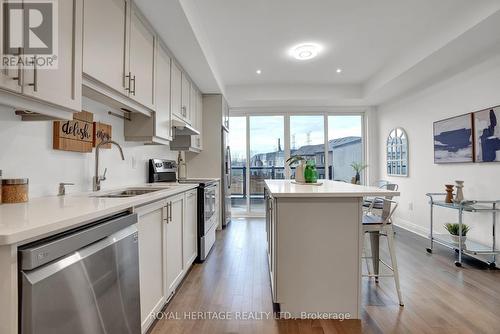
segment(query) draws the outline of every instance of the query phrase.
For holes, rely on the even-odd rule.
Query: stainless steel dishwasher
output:
[[[137,214],[125,212],[64,233],[26,245],[19,249],[20,271],[20,333],[39,334],[126,334],[141,334],[140,314],[138,246],[138,230],[133,224],[137,222]]]

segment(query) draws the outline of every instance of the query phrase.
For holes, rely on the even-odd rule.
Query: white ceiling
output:
[[[164,1],[136,0],[164,40],[201,88],[207,92],[224,91],[231,105],[235,107],[318,105],[357,105],[376,104],[402,93],[398,87],[408,90],[446,70],[449,63],[459,70],[459,64],[475,59],[479,52],[499,52],[495,45],[500,44],[500,22],[500,1],[494,0],[259,0],[173,0]],[[308,41],[322,43],[324,51],[314,60],[302,62],[290,58],[286,52],[292,45]],[[474,45],[463,53],[452,51]],[[168,6],[176,8],[175,21],[169,19],[175,12]],[[338,67],[344,69],[340,75],[335,72]],[[257,69],[263,70],[261,75],[255,74]]]

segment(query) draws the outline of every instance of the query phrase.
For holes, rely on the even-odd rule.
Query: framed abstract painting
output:
[[[475,144],[475,162],[500,162],[500,123],[500,105],[473,113]]]
[[[472,114],[468,114],[462,115],[439,121],[434,123],[434,161],[436,164],[451,163],[462,163],[473,162],[474,158],[473,131]]]

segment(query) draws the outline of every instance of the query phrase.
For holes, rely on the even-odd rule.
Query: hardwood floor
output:
[[[273,320],[272,307],[265,251],[265,223],[263,219],[234,219],[227,229],[218,233],[216,246],[205,263],[195,265],[181,286],[177,294],[165,309],[164,319],[158,320],[150,332],[154,334],[195,333],[257,333],[264,334],[284,333],[288,334],[327,333],[500,333],[500,270],[490,270],[476,260],[466,260],[462,269],[453,266],[454,252],[438,247],[431,256],[424,251],[427,244],[425,239],[403,231],[396,235],[396,247],[405,307],[399,308],[393,278],[382,278],[377,286],[373,280],[363,279],[363,309],[361,321],[315,320]],[[238,312],[257,312],[241,314],[249,316],[262,314],[265,319],[236,319]],[[226,313],[195,313],[191,312],[227,312],[231,320],[212,319]],[[381,256],[387,259],[386,243],[383,238]]]

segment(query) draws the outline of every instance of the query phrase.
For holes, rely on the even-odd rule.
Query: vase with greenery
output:
[[[301,183],[305,183],[305,179],[304,175],[305,169],[305,165],[306,159],[300,156],[296,155],[292,156],[288,159],[286,161],[291,168],[293,164],[298,164],[295,168],[295,181]]]
[[[305,181],[307,183],[316,183],[317,181],[317,173],[316,164],[314,160],[307,160],[304,173]]]
[[[360,162],[352,162],[350,166],[352,167],[355,172],[356,173],[352,183],[356,184],[360,184],[360,173],[369,166]]]
[[[458,223],[448,223],[444,225],[445,229],[449,232],[454,243],[458,244],[459,242],[459,230],[460,228]],[[470,227],[466,224],[462,224],[462,243],[465,243],[467,233],[470,231]]]

